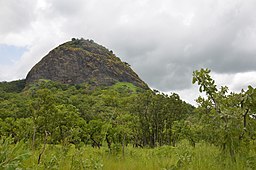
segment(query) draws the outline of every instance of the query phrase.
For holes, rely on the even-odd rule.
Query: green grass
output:
[[[119,82],[110,87],[115,90],[117,91],[120,90],[124,89],[122,90],[128,90],[132,92],[133,93],[137,92],[138,89],[140,89],[131,83],[125,82]]]
[[[16,160],[14,158],[12,161],[13,166],[7,165],[1,169],[10,169],[10,167],[23,169],[42,170],[68,170],[91,169],[118,170],[175,170],[180,169],[185,170],[189,169],[196,170],[240,170],[255,169],[256,167],[255,160],[256,162],[255,152],[252,150],[246,155],[236,157],[236,161],[231,160],[229,156],[222,153],[218,147],[204,143],[199,143],[194,147],[190,146],[186,141],[180,143],[177,147],[165,146],[152,149],[153,148],[134,148],[130,146],[125,148],[125,155],[123,156],[121,151],[110,153],[107,147],[105,146],[100,149],[93,148],[89,146],[84,146],[80,148],[76,148],[73,144],[65,147],[58,145],[47,145],[45,152],[43,154],[40,164],[38,164],[38,156],[41,150],[40,147],[34,151],[30,150],[28,154],[28,148],[26,144],[22,143],[10,148],[20,148],[19,151],[12,151],[13,154],[5,155],[6,160],[10,157],[15,158],[19,158],[19,154],[24,155],[25,152],[27,156]],[[6,145],[5,149],[1,148],[0,152],[8,150]],[[20,150],[24,148],[24,153]]]

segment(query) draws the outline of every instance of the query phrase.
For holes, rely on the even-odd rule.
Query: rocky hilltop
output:
[[[128,82],[133,84],[144,89],[148,89],[147,84],[141,80],[138,76],[130,67],[126,62],[122,62],[113,52],[102,46],[97,44],[93,40],[75,39],[73,37],[72,41],[67,42],[59,46],[51,51],[38,63],[31,69],[26,78],[26,84],[29,84],[37,80],[42,79],[46,79],[67,84],[76,84],[87,83],[93,86],[109,86],[114,84],[118,82]]]

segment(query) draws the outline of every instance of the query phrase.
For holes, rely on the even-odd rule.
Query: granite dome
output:
[[[51,51],[38,63],[31,69],[26,78],[26,83],[29,84],[34,82],[40,79],[46,79],[66,84],[76,84],[87,83],[94,86],[109,86],[114,84],[118,82],[128,82],[133,84],[144,89],[148,89],[147,84],[141,80],[137,74],[130,68],[129,64],[120,60],[113,52],[102,46],[96,43],[92,40],[76,39],[73,38],[72,41],[67,42],[57,47]]]

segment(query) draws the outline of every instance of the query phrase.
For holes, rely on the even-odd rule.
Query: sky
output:
[[[124,0],[24,0],[0,0],[0,81],[8,81],[25,78],[29,70],[51,50],[60,44],[75,38],[91,39],[113,51],[119,58],[129,63],[134,70],[150,87],[167,93],[174,92],[179,94],[183,100],[195,105],[195,100],[199,94],[197,85],[192,85],[192,72],[201,68],[208,68],[212,71],[212,75],[218,85],[227,85],[231,91],[238,92],[242,89],[246,89],[248,85],[256,87],[256,0],[250,0]]]

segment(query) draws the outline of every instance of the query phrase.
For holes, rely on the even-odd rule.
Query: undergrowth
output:
[[[101,147],[100,149],[89,146],[82,146],[78,148],[73,145],[64,146],[58,145],[47,145],[41,159],[40,164],[38,164],[38,156],[41,150],[40,146],[35,150],[29,149],[29,145],[22,141],[15,144],[11,138],[0,139],[0,169],[6,169],[10,170],[15,169],[58,170],[69,170],[90,169],[101,170],[99,169],[114,170],[163,170],[191,169],[202,170],[216,170],[223,169],[221,170],[230,169],[235,170],[252,169],[256,169],[256,151],[253,149],[248,153],[244,155],[236,155],[236,162],[230,158],[229,155],[222,153],[220,149],[212,145],[202,142],[193,147],[186,141],[181,142],[175,147],[169,146],[165,146],[154,148],[134,148],[128,145],[125,149],[124,156],[121,151],[119,152],[110,152],[106,146]]]

